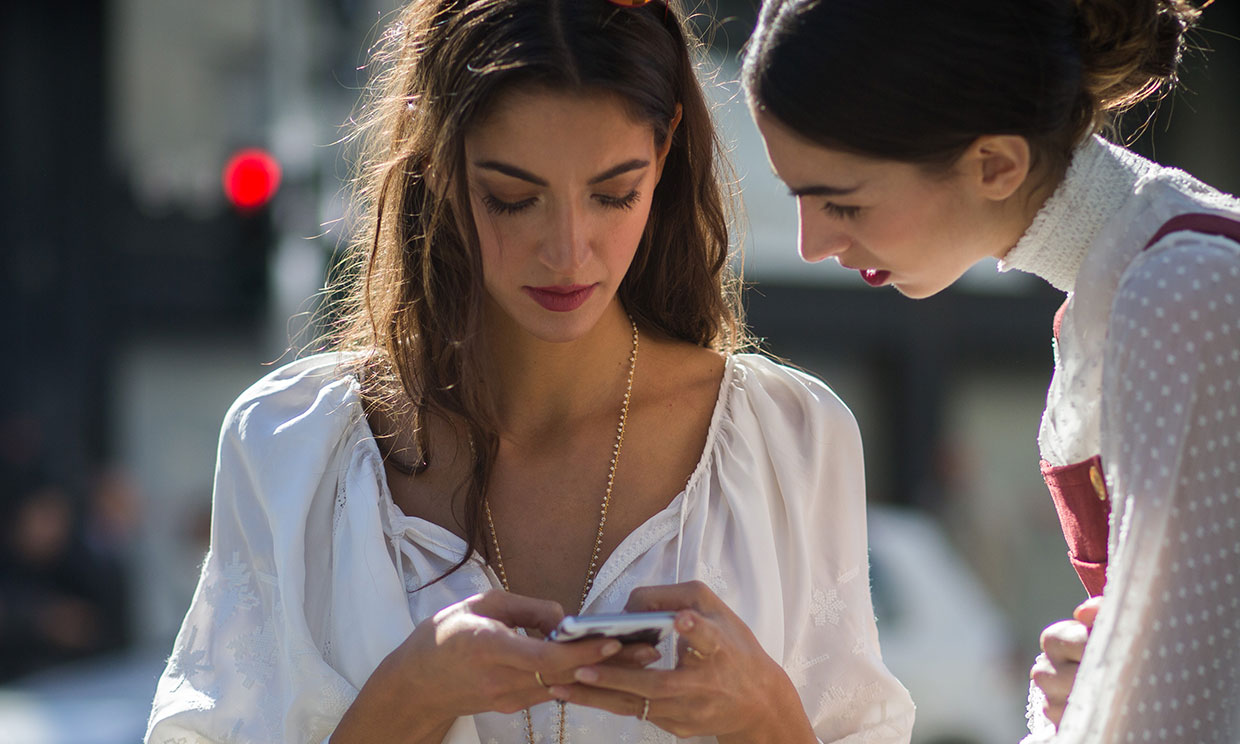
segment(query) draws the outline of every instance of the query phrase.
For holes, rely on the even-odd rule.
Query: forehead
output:
[[[781,178],[787,181],[794,178],[800,180],[815,176],[834,174],[843,177],[873,177],[884,165],[883,161],[825,147],[806,139],[767,113],[759,111],[755,115],[755,120],[763,138],[769,159]]]
[[[581,161],[583,165],[604,163],[612,166],[618,154],[628,157],[649,157],[654,150],[654,133],[652,124],[633,116],[625,100],[617,94],[601,91],[552,91],[536,87],[518,89],[502,94],[485,117],[466,132],[465,145],[469,158],[498,158],[519,163],[525,158]]]

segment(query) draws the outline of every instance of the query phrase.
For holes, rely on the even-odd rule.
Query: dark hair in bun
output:
[[[1045,172],[1057,179],[1067,167],[1073,147],[1120,112],[1174,83],[1187,32],[1195,23],[1201,10],[1185,0],[767,0],[746,56],[744,78],[751,102],[808,139],[825,146],[875,157],[940,166],[952,163],[979,135],[1012,134],[1026,137]]]
[[[1093,120],[1109,112],[1122,111],[1175,82],[1177,67],[1183,54],[1185,34],[1196,22],[1201,11],[1186,0],[1164,0],[1136,2],[1132,0],[1084,0],[1076,3],[1078,32],[1083,66],[1082,90],[1095,113]]]

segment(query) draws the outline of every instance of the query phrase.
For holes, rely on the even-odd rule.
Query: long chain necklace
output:
[[[632,330],[632,344],[626,388],[609,469],[606,491],[602,500],[600,517],[592,555],[590,559],[579,604],[578,613],[582,611],[595,578],[617,467],[623,441],[631,397],[635,368],[639,347],[639,337],[636,323],[629,317]],[[495,567],[504,590],[511,592],[503,561],[488,499],[484,498],[483,504],[495,554]],[[565,702],[558,702],[558,744],[565,744]],[[527,707],[524,711],[528,744],[535,744],[531,710]]]

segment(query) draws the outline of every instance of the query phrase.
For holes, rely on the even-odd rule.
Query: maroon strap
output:
[[[1101,594],[1105,581],[1110,504],[1099,455],[1085,461],[1057,467],[1042,460],[1041,472],[1051,494],[1068,548],[1068,557],[1090,596]],[[1166,222],[1145,245],[1147,249],[1169,234],[1185,231],[1221,236],[1240,242],[1240,221],[1219,215],[1194,213],[1181,215]],[[1062,320],[1068,305],[1066,300],[1055,314],[1053,326],[1055,339],[1059,338]]]
[[[1145,247],[1147,249],[1169,234],[1182,231],[1188,231],[1225,237],[1240,242],[1240,221],[1234,218],[1213,214],[1194,213],[1177,216],[1167,221],[1154,235],[1148,242]]]
[[[1225,237],[1240,242],[1240,220],[1215,214],[1199,213],[1191,213],[1178,216],[1169,220],[1149,239],[1143,250],[1148,249],[1164,237],[1175,232],[1188,231]],[[1065,300],[1054,315],[1053,324],[1054,338],[1059,338],[1063,318],[1068,306],[1068,300]]]

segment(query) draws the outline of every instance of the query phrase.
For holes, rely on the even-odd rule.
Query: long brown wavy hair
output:
[[[682,111],[636,255],[617,293],[624,308],[643,330],[716,350],[733,351],[745,343],[736,278],[729,264],[729,197],[720,178],[720,151],[710,112],[694,70],[698,47],[675,2],[628,9],[603,0],[413,0],[389,29],[371,62],[376,73],[353,134],[359,157],[353,202],[358,228],[335,283],[339,316],[331,334],[335,350],[363,352],[352,357],[369,413],[379,412],[415,438],[418,458],[434,456],[423,423],[438,416],[469,440],[473,454],[469,477],[450,498],[464,498],[462,529],[472,549],[490,557],[484,526],[483,500],[497,449],[498,429],[491,392],[482,382],[484,289],[477,236],[465,178],[464,137],[506,91],[533,84],[546,91],[617,94],[635,118],[652,124],[657,145],[664,145],[678,103]]]

